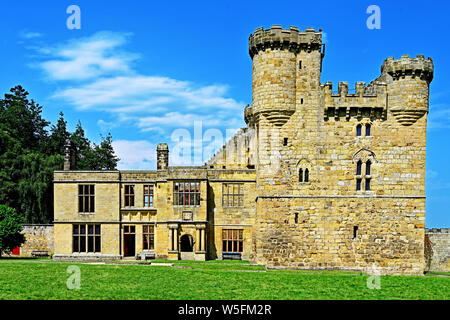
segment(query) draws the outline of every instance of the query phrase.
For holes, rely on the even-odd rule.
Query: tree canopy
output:
[[[42,118],[42,107],[33,100],[28,99],[29,93],[19,85],[5,94],[3,99],[0,99],[0,204],[6,205],[14,209],[22,215],[25,223],[51,223],[53,219],[53,171],[63,169],[64,159],[64,146],[66,139],[70,140],[75,149],[78,170],[113,170],[117,168],[118,159],[115,154],[112,145],[112,136],[108,133],[106,137],[101,136],[101,141],[99,145],[93,143],[86,137],[80,121],[76,124],[76,130],[72,133],[68,131],[64,113],[60,112],[56,125]]]

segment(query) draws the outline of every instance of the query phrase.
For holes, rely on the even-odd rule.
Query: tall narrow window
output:
[[[144,225],[143,228],[143,250],[153,250],[154,248],[154,225]]]
[[[360,124],[358,124],[356,128],[356,134],[357,136],[361,136],[362,129],[362,125]]]
[[[371,134],[371,126],[370,124],[366,124],[365,128],[366,130],[365,136],[366,134],[366,136],[370,136]]]
[[[305,177],[304,181],[307,182],[309,182],[309,169],[307,169],[309,168],[305,169]]]
[[[371,174],[371,162],[369,159],[366,163],[366,173],[364,173],[368,176],[372,175]]]
[[[299,171],[299,182],[303,182],[303,169],[300,168]]]
[[[134,207],[134,195],[135,197],[134,189],[134,185],[125,185],[125,207]]]
[[[284,138],[283,142],[283,146],[287,146],[288,144],[288,138]]]
[[[361,183],[362,179],[361,178],[357,178],[359,179],[356,179],[356,191],[360,191],[361,189]]]
[[[356,175],[359,176],[361,175],[362,171],[362,162],[360,159],[357,163]]]
[[[152,185],[144,185],[144,207],[153,207],[154,186]]]
[[[354,226],[353,229],[353,239],[356,239],[358,234],[358,226]]]
[[[299,64],[299,70],[303,69],[302,68],[302,62],[300,59]]]
[[[370,180],[371,180],[370,178],[366,178],[365,181],[365,190],[368,191],[370,190]]]
[[[78,199],[79,207],[78,209],[79,213],[94,213],[95,211],[95,190],[94,185],[78,185]]]

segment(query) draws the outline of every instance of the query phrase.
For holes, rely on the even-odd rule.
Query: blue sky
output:
[[[435,75],[431,87],[428,135],[426,192],[427,198],[427,227],[450,227],[448,204],[450,200],[450,167],[442,164],[450,157],[448,133],[450,126],[450,69],[448,40],[450,3],[436,0],[425,5],[423,1],[212,1],[47,1],[1,1],[0,6],[1,47],[0,56],[0,92],[4,93],[17,84],[24,86],[35,100],[44,106],[43,117],[55,123],[60,110],[64,112],[71,131],[80,119],[89,138],[98,143],[101,134],[112,133],[116,151],[122,160],[119,169],[155,169],[155,147],[160,141],[174,145],[170,135],[177,129],[188,133],[195,142],[198,137],[194,133],[194,122],[204,132],[209,129],[220,130],[224,136],[243,126],[243,107],[251,102],[251,60],[248,54],[248,36],[258,27],[268,28],[273,25],[321,28],[326,35],[326,48],[321,81],[326,82],[348,81],[352,90],[356,81],[369,82],[378,76],[383,59],[392,56],[398,58],[404,54],[430,56],[435,62]],[[70,30],[66,27],[67,7],[74,4],[81,8],[81,30]],[[373,4],[381,8],[381,30],[371,30],[366,27],[367,7]],[[202,164],[211,155],[206,152],[190,164]]]

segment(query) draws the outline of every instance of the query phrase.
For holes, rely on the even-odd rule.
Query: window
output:
[[[94,213],[95,211],[95,190],[94,185],[78,185],[78,195],[79,205],[78,207],[79,213]]]
[[[182,206],[200,206],[200,182],[188,181],[179,181],[174,183],[174,200],[172,204]]]
[[[365,175],[362,175],[363,170],[362,169],[363,162],[360,158],[357,163],[356,172],[356,191],[361,191],[361,186],[363,183],[363,179],[364,181],[364,187],[365,191],[369,191],[370,189],[371,162],[372,164],[371,160],[367,160],[365,163]]]
[[[370,124],[366,124],[365,129],[366,127],[366,131],[365,135],[367,136],[370,136],[371,132],[371,126]]]
[[[361,189],[361,183],[362,179],[361,178],[357,178],[359,179],[356,179],[356,191],[360,191]]]
[[[300,59],[299,64],[299,70],[303,69],[302,68],[302,62]]]
[[[369,159],[366,163],[366,175],[369,176],[370,176],[371,172],[371,163]]]
[[[243,252],[243,230],[241,229],[225,229],[222,231],[223,251],[224,252]]]
[[[144,185],[144,192],[143,190],[144,196],[144,207],[153,207],[154,185]]]
[[[83,253],[88,252],[101,252],[101,229],[99,224],[73,224],[73,252]]]
[[[356,174],[358,176],[360,176],[362,172],[362,162],[360,159],[357,163],[357,167]]]
[[[357,136],[361,136],[362,129],[362,125],[360,124],[358,124],[356,128],[356,134]]]
[[[154,248],[154,225],[144,225],[143,228],[143,250],[153,250]]]
[[[358,230],[358,226],[354,226],[353,229],[353,239],[356,239],[357,238]]]
[[[306,182],[304,183],[309,182],[309,170],[307,167],[306,169],[300,168],[299,171],[299,183]]]
[[[134,194],[135,196],[134,189],[135,185],[125,185],[125,207],[134,207]]]
[[[288,138],[284,138],[283,142],[283,146],[287,146],[288,144]]]
[[[371,134],[371,124],[368,123],[364,125],[365,127],[365,136],[370,136]],[[358,136],[362,136],[362,130],[363,124],[358,124],[356,128],[356,135]]]
[[[222,190],[223,200],[222,206],[225,207],[242,207],[243,205],[243,184],[241,183],[225,183],[221,186],[223,186]]]
[[[370,178],[366,178],[365,181],[365,190],[368,191],[370,190],[370,180],[371,180]]]

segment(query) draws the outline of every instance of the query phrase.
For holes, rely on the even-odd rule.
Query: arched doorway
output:
[[[180,239],[180,251],[183,252],[193,252],[193,237],[189,234],[184,234]]]

